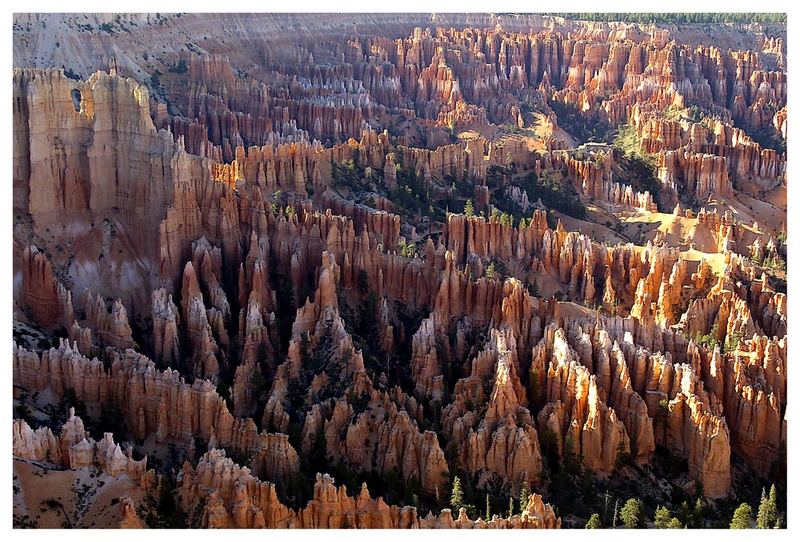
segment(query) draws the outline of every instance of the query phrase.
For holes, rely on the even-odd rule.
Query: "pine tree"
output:
[[[528,503],[530,495],[529,487],[527,482],[523,482],[520,492],[519,497],[520,507],[521,511],[527,508]]]
[[[765,489],[763,486],[762,489],[756,522],[757,528],[762,529],[767,528],[768,522],[768,501]]]
[[[676,517],[687,524],[691,523],[694,519],[692,510],[686,501],[683,501],[680,506],[676,513]]]
[[[693,513],[693,527],[698,528],[703,528],[704,524],[705,504],[701,498],[698,498],[696,501]]]
[[[529,285],[529,294],[532,296],[536,297],[540,297],[540,293],[538,283],[535,277],[534,278]]]
[[[670,520],[672,519],[671,515],[669,511],[666,507],[660,506],[656,508],[654,517],[654,521],[655,527],[661,529],[668,528]]]
[[[746,503],[742,503],[735,511],[729,527],[731,529],[749,529],[753,528],[753,518],[752,509],[750,505]]]
[[[471,217],[474,216],[474,207],[472,202],[471,199],[467,199],[465,205],[464,209],[464,213],[467,217]]]
[[[643,502],[639,499],[633,499],[628,499],[620,512],[620,516],[624,524],[630,529],[638,528],[641,522],[641,518],[643,509]]]
[[[489,495],[487,492],[486,497],[486,503],[485,520],[488,524],[491,518],[490,507],[490,502]]]
[[[671,529],[681,529],[685,527],[683,525],[678,518],[672,518],[668,523],[666,527],[666,528]]]
[[[564,462],[563,466],[567,473],[573,473],[577,470],[579,465],[575,451],[574,441],[570,435],[568,434],[564,441],[564,446],[563,451]]]
[[[458,514],[458,510],[463,506],[463,493],[460,480],[458,476],[455,476],[453,482],[452,489],[451,493],[450,502],[454,515]]]
[[[514,501],[513,497],[509,497],[509,503],[508,516],[509,518],[514,515]]]
[[[777,501],[777,493],[774,483],[770,490],[769,496],[768,497],[764,488],[763,488],[756,521],[756,524],[759,529],[768,529],[773,528],[778,518]]]
[[[251,386],[252,392],[254,397],[258,398],[263,393],[269,390],[266,390],[267,381],[266,380],[259,368],[256,368],[251,377]]]
[[[595,513],[591,515],[591,516],[586,525],[585,529],[598,529],[602,528],[600,519],[599,514]]]

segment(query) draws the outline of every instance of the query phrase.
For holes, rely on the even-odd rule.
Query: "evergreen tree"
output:
[[[467,217],[471,217],[474,216],[474,207],[472,202],[471,199],[467,199],[465,205],[464,209],[464,213]]]
[[[731,529],[749,529],[753,528],[753,518],[752,509],[750,505],[746,503],[742,503],[735,511],[729,527]]]
[[[701,498],[698,498],[696,501],[693,513],[693,527],[698,528],[703,528],[704,524],[705,504]]]
[[[774,483],[770,490],[769,496],[768,497],[764,488],[762,490],[761,499],[757,515],[756,524],[759,529],[766,529],[773,528],[778,518],[777,501],[777,493]]]
[[[460,508],[463,507],[463,491],[461,486],[461,482],[458,476],[455,476],[453,482],[452,489],[451,493],[450,502],[454,515],[457,515]]]
[[[768,501],[765,489],[763,486],[762,489],[756,521],[757,528],[762,529],[767,528],[768,505]]]
[[[529,487],[527,482],[523,482],[520,492],[519,496],[520,508],[521,511],[527,507],[530,495]]]
[[[487,492],[486,497],[486,503],[485,520],[488,524],[491,518],[490,507],[490,502],[489,495]]]
[[[688,525],[694,520],[693,512],[691,508],[686,501],[683,501],[679,508],[676,512],[676,516],[679,520]]]
[[[600,519],[599,514],[595,513],[591,515],[591,516],[586,525],[585,529],[598,529],[602,528]]]
[[[685,527],[683,525],[678,518],[672,518],[668,523],[666,527],[666,528],[671,529],[681,529]]]
[[[777,490],[775,484],[772,484],[769,495],[769,500],[770,506],[775,510],[776,520],[779,514],[778,505],[778,501]]]
[[[509,518],[514,515],[514,501],[513,497],[509,497],[509,503],[508,516]]]
[[[654,517],[654,521],[655,527],[661,529],[668,528],[670,520],[672,519],[671,515],[669,511],[666,507],[660,506],[656,508]]]
[[[639,499],[633,499],[628,499],[620,512],[620,516],[623,522],[628,528],[633,529],[638,528],[641,523],[643,508],[643,502]]]
[[[529,285],[529,294],[532,296],[536,297],[540,297],[540,293],[538,283],[536,279],[537,278],[534,278]]]
[[[654,522],[656,528],[663,529],[682,529],[684,525],[679,517],[672,517],[671,512],[666,507],[660,506],[655,509]],[[689,515],[684,517],[690,519],[685,519],[687,526],[691,518],[691,512]],[[686,507],[688,510],[688,505]]]
[[[571,474],[577,472],[580,466],[575,449],[573,438],[568,434],[564,441],[563,467],[566,472]]]
[[[267,382],[263,374],[257,366],[255,370],[252,374],[250,383],[253,395],[256,399],[260,397],[262,393],[266,392]]]

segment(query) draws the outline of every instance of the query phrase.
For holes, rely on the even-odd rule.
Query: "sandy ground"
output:
[[[560,219],[565,229],[569,231],[577,231],[589,235],[595,241],[612,245],[619,243],[627,243],[628,241],[619,235],[613,230],[599,223],[581,220],[561,213],[555,212],[555,216]]]
[[[680,252],[682,258],[690,262],[698,262],[703,259],[707,261],[713,273],[718,276],[723,275],[726,266],[724,254],[718,253],[708,253],[693,249]]]
[[[113,477],[90,468],[59,470],[50,465],[13,459],[13,510],[15,527],[23,523],[29,527],[50,528],[61,528],[68,525],[74,528],[116,528],[123,517],[119,503],[124,496],[130,496],[137,504],[144,499],[144,492],[127,474]]]
[[[751,224],[755,219],[762,229],[768,228],[776,233],[785,229],[786,225],[785,189],[771,192],[772,196],[763,201],[737,191],[735,197],[720,201],[715,201],[706,208],[717,208],[720,213],[729,209],[735,218],[747,224]],[[779,204],[783,201],[783,207]]]

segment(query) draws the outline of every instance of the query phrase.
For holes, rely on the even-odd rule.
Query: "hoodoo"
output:
[[[14,15],[13,126],[13,519],[15,527],[182,528],[583,528],[627,525],[679,527],[718,528],[742,520],[736,506],[747,503],[769,527],[786,525],[787,351],[787,72],[785,15],[775,14],[229,14],[19,14]],[[611,518],[614,501],[626,512]]]

